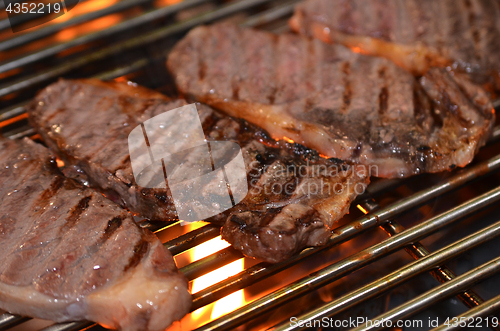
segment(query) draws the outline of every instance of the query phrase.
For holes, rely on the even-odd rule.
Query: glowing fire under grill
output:
[[[177,264],[191,282],[193,311],[168,330],[208,330],[259,329],[272,327],[276,330],[297,330],[302,328],[290,322],[290,318],[309,320],[333,317],[338,321],[354,316],[385,317],[412,320],[463,314],[467,317],[490,316],[499,311],[500,253],[494,240],[500,233],[500,223],[498,217],[500,154],[500,129],[497,125],[493,136],[471,166],[451,173],[421,176],[404,180],[374,180],[367,192],[356,200],[349,214],[338,224],[326,246],[307,250],[282,263],[271,265],[244,257],[220,238],[218,226],[202,223],[181,226],[177,221],[170,224],[145,223],[159,236],[175,257]],[[25,106],[39,89],[61,77],[75,78],[88,77],[121,81],[131,80],[169,95],[174,95],[174,88],[164,66],[166,53],[192,27],[225,19],[276,32],[287,31],[286,21],[298,1],[249,0],[229,1],[194,0],[84,0],[68,13],[46,24],[15,34],[10,31],[5,15],[0,17],[0,129],[3,135],[16,139],[27,136],[40,140],[28,123]],[[45,328],[50,331],[100,329],[89,321],[53,324],[4,313],[0,318],[0,329],[24,330]]]

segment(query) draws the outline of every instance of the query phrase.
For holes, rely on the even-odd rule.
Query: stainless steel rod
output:
[[[0,64],[0,73],[1,73],[27,65],[55,55],[64,50],[87,43],[135,28],[171,14],[207,1],[208,0],[187,0],[177,4],[166,6],[135,17],[108,28],[76,38],[70,40],[66,42],[54,45],[44,49],[35,52],[20,58]]]
[[[411,300],[385,313],[374,318],[374,320],[381,320],[394,322],[409,317],[438,302],[453,296],[457,293],[462,291],[485,279],[494,275],[500,271],[500,256],[482,265],[465,273],[450,281],[442,284]],[[353,329],[352,331],[356,331],[379,330],[383,328],[373,325],[364,326]]]
[[[170,50],[166,50],[164,53],[156,58],[142,58],[132,63],[132,64],[96,75],[95,78],[106,80],[114,79],[121,76],[126,75],[145,67],[156,61],[160,61],[166,57]],[[259,24],[264,24],[284,16],[290,14],[292,5],[289,3],[285,3],[284,5],[277,6],[250,17],[241,24],[242,26],[253,27]],[[300,0],[292,0],[293,5]]]
[[[317,308],[296,318],[305,323],[309,321],[320,320],[325,317],[329,317],[344,311],[363,301],[370,299],[387,291],[401,284],[418,275],[437,267],[445,261],[464,253],[464,247],[470,248],[478,246],[500,235],[500,221],[492,225],[447,246],[409,264],[383,277],[347,294]],[[272,329],[275,331],[294,330],[300,330],[304,328],[284,322]]]
[[[5,313],[0,315],[0,330],[6,330],[9,328],[13,327],[26,321],[30,319],[31,318],[15,315],[14,315],[7,313]]]
[[[227,247],[204,258],[189,264],[179,270],[190,280],[192,280],[201,276],[211,271],[219,268],[234,261],[244,257],[242,253],[236,250],[232,247]]]
[[[168,248],[173,255],[175,255],[185,251],[217,236],[220,235],[220,227],[212,225],[207,225],[189,232],[168,242],[163,245]]]
[[[271,293],[199,328],[196,330],[224,330],[233,329],[237,326],[277,306],[307,293],[328,283],[336,280],[411,243],[431,234],[448,225],[499,200],[500,200],[500,188],[496,188],[426,221],[416,226],[357,253],[349,257],[331,265]],[[336,236],[343,236],[339,232]]]
[[[58,323],[49,326],[39,331],[71,331],[82,330],[86,330],[92,326],[93,326],[97,324],[92,322],[86,321],[80,321],[76,322]]]
[[[114,5],[102,9],[78,16],[72,19],[56,24],[49,25],[45,27],[39,28],[34,31],[28,33],[24,33],[19,36],[0,42],[0,51],[4,51],[21,46],[36,40],[49,36],[66,28],[81,24],[101,17],[129,9],[141,5],[152,2],[154,0],[124,0]]]
[[[443,324],[431,330],[432,331],[449,331],[453,330],[462,329],[463,327],[462,321],[466,321],[466,326],[472,321],[474,326],[478,325],[490,327],[491,326],[500,326],[500,318],[489,318],[487,323],[485,318],[494,313],[500,312],[500,295],[498,295],[478,306],[469,310],[461,315],[456,316],[457,323],[455,324],[453,319],[450,319],[450,323],[447,325]]]
[[[484,301],[478,294],[471,290],[468,290],[459,294],[458,297],[468,308],[474,307],[484,302]],[[413,259],[419,259],[425,257],[431,253],[420,242],[416,242],[404,248]],[[443,265],[435,270],[431,271],[431,275],[437,280],[442,283],[455,278],[456,276],[454,272],[446,266]],[[401,224],[394,220],[392,220],[381,225],[381,227],[390,237],[406,230]],[[368,200],[361,204],[366,211],[374,211],[380,208],[376,202],[372,200]],[[499,330],[497,327],[495,330]]]
[[[337,228],[327,244],[321,247],[304,249],[300,254],[296,255],[285,261],[275,264],[260,263],[203,290],[193,295],[193,310],[212,302],[229,294],[230,293],[248,286],[271,276],[296,264],[304,260],[310,256],[318,254],[335,246],[370,228],[381,224],[403,213],[419,206],[434,198],[459,187],[473,180],[500,169],[500,154],[491,159],[461,172],[450,178],[445,182],[418,192],[371,214],[360,218],[344,226]]]
[[[186,31],[202,23],[207,23],[212,21],[270,1],[272,0],[241,0],[221,7],[211,12],[198,16],[198,17],[159,29],[110,46],[105,47],[91,54],[78,57],[48,70],[35,74],[0,87],[0,98],[14,92],[20,91],[36,84],[61,76],[70,71],[81,67],[92,62],[103,59],[111,55],[130,50],[151,43],[179,32]],[[8,63],[0,66],[0,73],[8,67],[12,65]],[[180,5],[189,1],[189,0],[177,4]],[[192,0],[196,2],[202,0]]]
[[[284,262],[272,265],[260,263],[240,273],[197,293],[193,297],[194,302],[193,308],[203,306],[220,298],[232,292],[264,279],[302,261],[307,257],[319,253],[336,245],[365,230],[388,220],[392,217],[416,207],[424,203],[437,196],[459,187],[472,180],[493,172],[499,169],[500,165],[500,155],[473,167],[466,169],[461,173],[456,174],[446,182],[416,193],[373,214],[369,218],[365,216],[352,223],[340,228],[336,229],[336,233],[325,246],[313,249],[306,249],[301,253]],[[194,265],[188,268],[198,269],[194,274],[200,273],[199,269],[204,269],[204,273],[211,271],[203,265],[203,261],[200,261]],[[213,257],[205,261],[212,262]],[[2,324],[0,320],[0,328]]]

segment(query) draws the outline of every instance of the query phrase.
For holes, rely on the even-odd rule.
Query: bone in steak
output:
[[[411,0],[407,1],[387,0],[366,1],[362,0],[306,0],[296,6],[295,14],[290,21],[291,28],[296,31],[329,42],[339,43],[364,53],[385,57],[417,74],[423,74],[432,66],[451,66],[469,73],[477,83],[489,85],[492,90],[500,91],[500,3],[496,0]]]
[[[184,93],[236,117],[241,117],[265,129],[275,138],[287,137],[299,143],[314,149],[325,155],[378,167],[378,173],[371,173],[382,177],[403,177],[424,172],[437,172],[468,164],[490,134],[494,121],[494,112],[486,92],[471,83],[463,76],[434,68],[418,81],[409,73],[386,59],[357,54],[340,45],[333,45],[291,34],[276,35],[266,32],[240,28],[234,25],[224,23],[196,28],[177,44],[169,56],[167,64],[175,79],[178,89]]]
[[[325,160],[314,151],[299,145],[270,139],[267,134],[246,122],[223,115],[200,103],[198,109],[206,137],[210,140],[228,140],[236,142],[241,146],[247,172],[249,192],[241,203],[208,221],[223,223],[222,236],[249,257],[257,257],[269,262],[278,262],[308,246],[323,245],[331,235],[330,230],[334,223],[346,213],[352,200],[363,191],[369,181],[366,169],[353,166],[338,160]],[[128,153],[127,138],[131,130],[141,122],[165,111],[186,104],[183,100],[169,102],[156,97],[150,100],[151,92],[124,84],[99,82],[94,80],[76,81],[61,80],[39,93],[29,110],[30,119],[49,146],[60,153],[69,164],[76,165],[87,172],[92,182],[103,188],[116,192],[125,206],[145,217],[162,220],[166,220],[175,215],[170,196],[166,190],[156,190],[149,195],[150,190],[137,186],[133,177]],[[148,205],[153,205],[154,213],[148,211]],[[81,127],[82,119],[86,119],[84,128]]]
[[[16,141],[0,138],[0,208],[2,212],[0,219],[0,242],[3,252],[0,256],[0,308],[12,313],[56,321],[91,320],[107,326],[124,330],[163,330],[174,321],[179,319],[189,311],[191,300],[187,287],[187,280],[177,270],[172,257],[168,251],[152,233],[137,226],[128,212],[95,191],[84,187],[73,179],[65,178],[59,171],[54,159],[45,147],[30,140]]]

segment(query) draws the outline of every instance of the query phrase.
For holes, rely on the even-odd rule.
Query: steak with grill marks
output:
[[[103,189],[114,201],[147,218],[164,220],[175,219],[176,215],[170,196],[163,190],[139,187],[135,185],[131,168],[127,137],[131,130],[139,124],[142,118],[154,117],[156,111],[162,112],[184,105],[177,101],[166,103],[167,98],[161,94],[132,84],[108,83],[92,80],[87,83],[61,80],[40,92],[29,109],[30,121],[39,131],[45,142],[52,150],[57,151],[66,162],[89,176],[93,184]]]
[[[29,140],[17,141],[0,138],[0,241],[3,252],[0,256],[0,308],[12,313],[56,321],[91,320],[107,326],[124,330],[163,330],[175,320],[179,319],[189,311],[191,300],[187,287],[187,280],[177,270],[172,257],[168,251],[152,233],[137,226],[129,213],[97,192],[84,187],[73,179],[65,178],[59,171],[54,159],[45,147]]]
[[[323,245],[330,236],[333,224],[347,212],[353,199],[364,190],[369,181],[367,171],[339,160],[321,158],[317,152],[296,144],[272,139],[263,131],[243,120],[232,118],[217,112],[205,105],[197,104],[198,111],[207,140],[227,140],[236,142],[241,146],[249,185],[249,193],[240,204],[206,221],[223,224],[222,236],[248,256],[260,258],[269,262],[278,262],[308,246]],[[125,84],[99,82],[94,80],[74,81],[61,80],[39,93],[29,110],[30,120],[41,134],[47,144],[60,153],[68,165],[76,165],[87,173],[92,183],[107,190],[113,190],[124,206],[144,217],[166,221],[176,215],[168,189],[150,191],[136,185],[132,172],[127,145],[128,134],[141,122],[163,112],[186,104],[184,100],[169,101],[149,91]],[[82,119],[86,119],[85,129],[80,126]],[[164,197],[157,201],[156,196]]]
[[[167,64],[180,91],[236,117],[241,117],[267,130],[274,139],[286,137],[326,155],[373,167],[372,175],[383,177],[403,177],[425,172],[437,172],[468,164],[491,133],[495,118],[492,105],[485,91],[470,82],[463,75],[436,68],[431,69],[418,81],[408,72],[385,59],[357,54],[340,45],[332,45],[293,34],[277,35],[224,23],[195,28],[175,46],[168,58]]]
[[[365,53],[385,57],[415,73],[422,75],[432,66],[451,66],[469,73],[476,82],[487,85],[492,90],[500,91],[500,2],[493,0],[411,0],[407,1],[387,0],[364,1],[360,0],[306,0],[296,6],[295,14],[290,21],[290,25],[293,30],[324,41],[339,43]]]

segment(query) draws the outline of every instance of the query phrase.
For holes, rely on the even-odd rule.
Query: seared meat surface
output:
[[[270,262],[278,262],[308,246],[322,245],[327,239],[334,222],[347,212],[351,201],[362,192],[368,183],[368,169],[357,167],[338,160],[325,160],[316,152],[300,145],[272,139],[263,131],[244,121],[223,115],[200,103],[197,107],[207,140],[225,140],[237,142],[241,147],[247,174],[249,192],[242,202],[225,212],[207,220],[223,224],[222,236],[249,257],[257,257]],[[128,155],[127,138],[131,130],[144,120],[171,109],[186,104],[183,100],[167,101],[160,98],[148,99],[152,92],[144,94],[135,87],[114,83],[104,83],[91,80],[83,81],[62,81],[48,87],[37,96],[30,110],[30,119],[49,146],[60,153],[70,165],[76,165],[86,172],[94,184],[117,193],[124,206],[144,217],[162,220],[167,220],[175,216],[172,201],[167,189],[155,189],[153,194],[144,194],[144,189],[135,184]],[[87,118],[85,130],[79,124],[82,118]],[[156,206],[155,196],[163,197]],[[154,214],[146,209],[152,203]]]
[[[469,73],[476,82],[487,85],[498,92],[500,87],[500,3],[495,0],[411,0],[407,1],[387,0],[364,1],[360,0],[306,0],[296,6],[295,14],[290,21],[291,28],[298,32],[328,42],[340,43],[363,53],[385,57],[415,73],[422,75],[432,66],[451,66]]]
[[[166,97],[158,93],[131,84],[105,83],[95,80],[72,82],[62,80],[42,90],[37,96],[29,110],[30,121],[37,128],[47,145],[56,152],[70,165],[75,166],[89,177],[92,183],[106,191],[114,201],[147,218],[164,220],[175,219],[176,215],[170,198],[164,190],[138,187],[134,182],[131,166],[127,139],[131,130],[141,123],[143,118],[147,119],[157,114],[184,105],[179,102],[168,103]]]
[[[177,270],[172,257],[168,251],[152,233],[137,227],[130,214],[97,192],[84,187],[74,180],[65,177],[59,172],[54,159],[46,148],[29,140],[16,141],[0,138],[0,149],[0,241],[3,252],[0,256],[0,308],[13,313],[61,322],[87,319],[107,326],[124,330],[162,330],[189,311],[191,300],[187,287],[187,280]]]
[[[234,25],[224,24],[197,27],[178,43],[169,56],[167,64],[175,79],[178,89],[184,93],[236,117],[241,117],[265,129],[276,139],[286,137],[326,155],[374,167],[373,175],[381,177],[403,177],[425,172],[437,172],[468,164],[490,134],[494,121],[493,108],[485,91],[469,82],[464,76],[441,69],[433,68],[418,81],[409,73],[386,59],[357,54],[340,45],[332,45],[291,34],[276,35],[266,32],[240,28]]]

